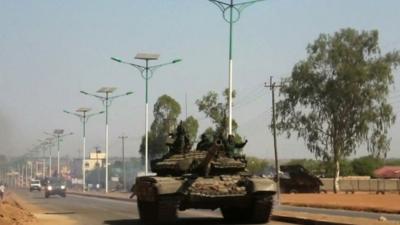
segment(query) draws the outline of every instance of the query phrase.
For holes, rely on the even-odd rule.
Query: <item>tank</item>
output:
[[[276,185],[274,181],[265,177],[253,175],[246,170],[247,162],[245,157],[234,153],[231,147],[245,146],[242,144],[234,143],[229,139],[217,139],[213,142],[201,141],[193,151],[185,138],[178,125],[177,134],[169,144],[171,150],[161,158],[151,162],[152,172],[158,175],[137,177],[134,189],[137,199],[137,205],[141,221],[145,224],[174,224],[177,219],[177,210],[196,209],[208,209],[213,210],[220,209],[224,218],[228,222],[257,223],[264,223],[269,221],[273,205],[273,197],[276,192]]]
[[[322,181],[316,176],[312,174],[306,169],[301,165],[281,165],[280,170],[284,173],[280,177],[280,188],[282,193],[315,193],[326,192],[320,189],[323,184]]]

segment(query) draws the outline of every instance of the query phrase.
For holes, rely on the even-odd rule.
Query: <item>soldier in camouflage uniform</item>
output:
[[[172,145],[168,145],[170,146],[170,152],[175,153],[185,153],[189,151],[190,151],[192,145],[184,127],[182,121],[180,121],[179,125],[178,125],[176,134],[174,135],[175,137],[175,139]]]
[[[205,151],[209,149],[213,144],[213,143],[208,135],[204,134],[201,135],[201,139],[200,141],[197,145],[196,150],[203,151]]]
[[[223,139],[224,147],[225,147],[225,151],[228,157],[233,157],[237,156],[242,148],[247,144],[247,140],[244,141],[246,142],[240,143],[235,143],[233,135],[228,135],[228,137],[227,139]]]

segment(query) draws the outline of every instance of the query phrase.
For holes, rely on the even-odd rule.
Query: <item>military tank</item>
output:
[[[168,153],[161,158],[151,162],[151,170],[158,175],[152,176],[142,176],[136,178],[135,191],[137,198],[137,205],[141,221],[145,224],[173,224],[177,219],[177,210],[196,209],[208,209],[213,210],[220,209],[224,218],[228,222],[264,223],[269,221],[273,205],[273,196],[276,192],[276,185],[274,181],[267,178],[249,174],[246,169],[247,162],[244,156],[231,154],[228,150],[231,143],[230,140],[218,139],[209,143],[203,143],[200,149],[191,150],[178,126],[177,136],[172,144]]]

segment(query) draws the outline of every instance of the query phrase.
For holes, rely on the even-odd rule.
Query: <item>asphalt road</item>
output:
[[[44,210],[45,214],[52,215],[62,215],[77,221],[79,225],[136,225],[140,224],[136,203],[126,202],[114,200],[68,195],[65,199],[54,195],[47,199],[44,198],[43,193],[37,192],[29,192],[24,190],[20,190],[15,192],[27,202]],[[183,212],[179,212],[179,219],[177,224],[182,225],[223,225],[225,224],[219,212],[215,212],[206,210],[188,210]],[[289,223],[285,223],[272,221],[268,224],[275,225],[286,225]]]

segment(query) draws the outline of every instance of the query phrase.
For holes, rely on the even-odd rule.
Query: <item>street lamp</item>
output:
[[[126,172],[125,155],[125,139],[129,138],[128,137],[128,136],[123,135],[118,137],[119,138],[122,140],[122,155],[123,171],[123,186],[125,192],[127,190],[126,185]]]
[[[37,141],[40,141],[43,146],[45,152],[48,148],[49,152],[49,177],[53,176],[51,175],[52,165],[52,152],[53,138],[52,138],[49,137],[44,140],[37,139],[39,140]]]
[[[37,141],[41,142],[38,147],[42,150],[42,178],[44,179],[46,176],[46,171],[45,167],[46,169],[45,155],[46,147],[45,149],[45,144],[42,140],[38,139]]]
[[[218,0],[208,0],[213,3],[222,11],[224,20],[229,23],[229,96],[228,101],[229,109],[228,132],[230,136],[232,133],[232,95],[233,87],[232,89],[233,83],[233,42],[233,24],[237,22],[240,19],[241,13],[245,8],[255,3],[261,1],[265,0],[255,0],[242,2],[238,3],[234,3],[234,0],[230,0],[230,3],[226,3]]]
[[[91,117],[97,115],[104,113],[104,111],[101,111],[97,113],[87,114],[91,109],[90,108],[82,107],[76,110],[77,113],[71,112],[70,112],[66,110],[62,111],[64,112],[71,115],[77,116],[80,120],[82,124],[83,128],[82,137],[83,152],[82,163],[82,178],[83,186],[82,184],[83,190],[83,192],[85,192],[86,180],[85,169],[85,165],[86,145],[86,124]]]
[[[59,178],[60,170],[60,140],[62,140],[62,138],[68,136],[73,135],[73,133],[72,132],[65,134],[63,129],[55,129],[53,133],[44,132],[44,133],[53,137],[57,139],[57,175]]]
[[[138,53],[135,57],[135,59],[145,60],[145,66],[140,65],[124,61],[123,60],[112,57],[110,59],[116,62],[126,64],[134,67],[139,70],[140,73],[142,78],[145,79],[145,175],[149,174],[148,173],[148,83],[149,79],[153,77],[155,70],[161,67],[166,65],[178,63],[179,62],[183,60],[179,59],[176,59],[170,62],[165,63],[152,66],[149,66],[149,61],[153,60],[157,60],[159,58],[159,54],[142,53]]]
[[[106,120],[105,135],[106,162],[105,169],[106,167],[105,186],[105,192],[108,193],[108,173],[109,175],[108,166],[108,155],[109,150],[108,135],[109,131],[108,118],[108,109],[112,102],[114,100],[119,97],[126,96],[134,93],[132,92],[128,92],[124,94],[112,96],[110,98],[110,94],[111,94],[117,89],[114,87],[102,87],[96,92],[99,93],[105,94],[105,96],[100,96],[95,94],[91,94],[87,92],[83,91],[80,93],[100,99],[105,107]]]

